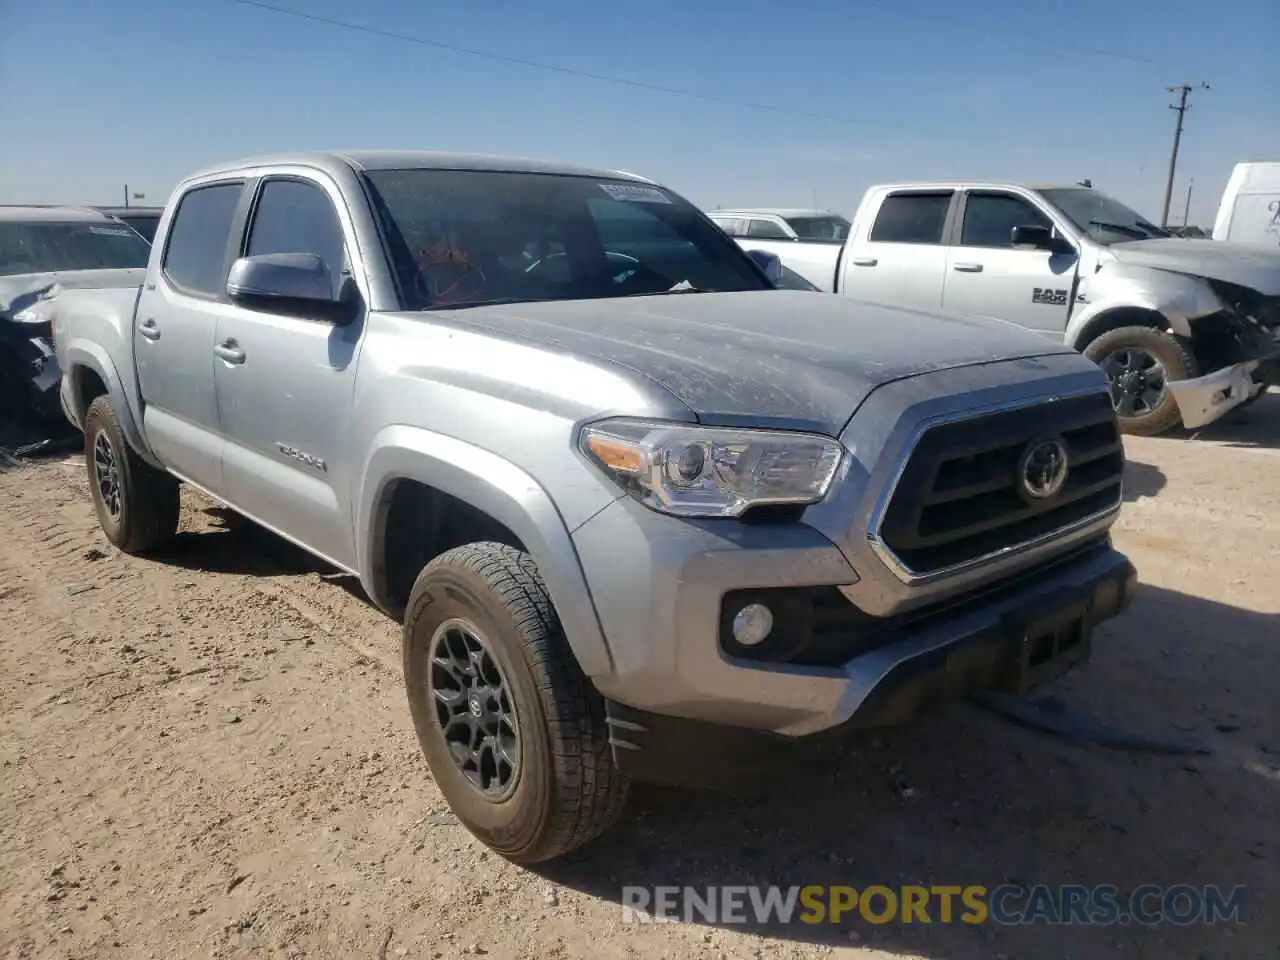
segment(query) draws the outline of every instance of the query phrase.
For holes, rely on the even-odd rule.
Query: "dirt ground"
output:
[[[1052,688],[1065,703],[1137,733],[1195,738],[1213,751],[1193,758],[1075,746],[963,703],[909,727],[842,745],[799,749],[793,765],[748,795],[724,796],[648,788],[636,792],[624,821],[600,844],[542,873],[519,869],[484,851],[450,816],[418,752],[400,684],[397,626],[363,602],[356,584],[222,510],[187,495],[180,541],[160,559],[129,559],[108,547],[91,513],[82,459],[75,455],[0,472],[0,957],[447,957],[481,954],[497,958],[1103,957],[1276,958],[1280,932],[1280,573],[1280,395],[1195,438],[1131,440],[1128,503],[1115,537],[1138,565],[1144,586],[1133,611],[1099,633],[1094,661]],[[997,884],[1010,883],[1212,884],[1248,887],[1248,922],[1242,926],[1015,927],[893,924],[758,929],[622,922],[622,884]]]

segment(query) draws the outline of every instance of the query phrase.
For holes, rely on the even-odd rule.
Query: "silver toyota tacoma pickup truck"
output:
[[[1028,689],[1088,658],[1094,625],[1126,607],[1136,576],[1108,536],[1122,499],[1123,453],[1104,375],[1072,350],[1006,324],[956,319],[775,288],[776,258],[748,256],[685,199],[642,177],[513,160],[419,152],[273,156],[211,168],[180,183],[166,208],[141,288],[59,293],[46,303],[64,371],[64,409],[82,427],[93,501],[106,537],[124,552],[161,551],[179,521],[178,483],[186,482],[357,577],[375,605],[403,622],[403,670],[416,733],[437,784],[465,826],[514,862],[547,860],[591,840],[618,815],[631,779],[713,784],[752,774],[798,737],[904,721],[936,701],[976,688]]]
[[[845,242],[763,239],[731,229],[744,249],[775,253],[789,268],[822,290],[872,302],[1006,320],[1030,328],[1083,352],[1106,371],[1123,431],[1154,435],[1178,426],[1198,428],[1259,397],[1280,374],[1280,251],[1219,242],[1175,238],[1110,196],[1085,186],[1042,186],[987,182],[916,182],[872,186],[864,195]]]

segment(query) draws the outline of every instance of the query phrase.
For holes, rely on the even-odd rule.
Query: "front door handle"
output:
[[[983,271],[983,265],[978,263],[963,262],[953,264],[953,269],[959,272],[978,273]]]
[[[231,364],[240,364],[244,363],[246,356],[245,352],[234,338],[228,338],[214,347],[214,354],[224,361]]]
[[[138,329],[141,336],[151,341],[156,341],[160,338],[161,333],[157,323],[154,318],[148,318],[141,322]]]
[[[879,259],[872,257],[854,257],[851,261],[854,265],[858,266],[873,267],[877,265]]]

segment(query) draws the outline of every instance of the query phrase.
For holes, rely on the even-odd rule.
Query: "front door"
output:
[[[1011,237],[1014,226],[1040,226],[1052,229],[1055,225],[1043,212],[1023,198],[1007,192],[973,191],[965,195],[958,243],[948,248],[944,286],[943,305],[947,312],[1002,319],[1060,338],[1065,332],[1073,301],[1079,256],[1075,252],[1063,253],[1012,247]]]
[[[222,449],[214,381],[214,347],[218,317],[228,309],[225,286],[233,244],[230,235],[246,185],[237,181],[198,185],[184,194],[162,241],[164,250],[160,268],[150,270],[137,304],[133,336],[145,431],[150,447],[163,464],[178,475],[221,497],[223,490],[221,467]]]
[[[233,305],[220,319],[215,333],[219,352],[215,372],[219,417],[226,440],[222,464],[230,503],[243,512],[341,566],[354,567],[355,553],[350,494],[355,479],[351,465],[361,454],[348,445],[357,352],[364,326],[364,313],[345,326],[321,318],[264,312]],[[355,282],[346,268],[346,232],[336,204],[341,200],[336,188],[302,176],[268,177],[259,182],[243,250],[247,256],[278,253],[309,253],[319,255],[329,267],[336,291]]]

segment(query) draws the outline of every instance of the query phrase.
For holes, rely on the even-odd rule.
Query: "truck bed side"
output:
[[[140,277],[132,284],[102,288],[84,287],[58,291],[49,304],[58,363],[64,375],[62,394],[64,409],[74,424],[82,426],[84,413],[94,398],[105,393],[112,397],[127,437],[136,450],[145,455],[148,449],[140,430],[141,412],[133,354],[133,329],[137,304],[142,287]]]

